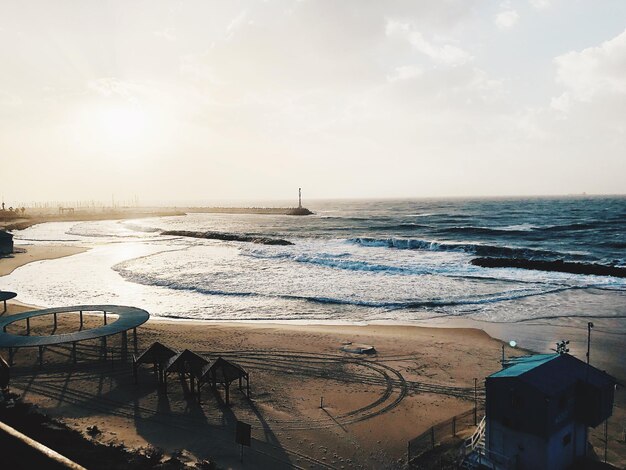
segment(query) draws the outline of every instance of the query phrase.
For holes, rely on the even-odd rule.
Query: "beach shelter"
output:
[[[184,350],[184,351],[170,358],[165,368],[166,374],[173,373],[178,373],[183,380],[189,378],[190,384],[190,390],[199,394],[200,380],[209,366],[209,361],[201,356],[187,349]],[[197,392],[196,389],[196,382],[197,384]]]
[[[229,390],[233,381],[238,380],[239,382],[239,389],[243,391],[243,380],[246,380],[246,396],[250,397],[249,380],[249,375],[245,369],[239,365],[231,361],[229,361],[219,356],[218,358],[206,371],[200,381],[211,384],[212,388],[216,389],[218,384],[223,384],[225,391],[225,401],[228,406],[229,402]]]
[[[170,359],[178,354],[178,352],[158,342],[155,342],[137,357],[133,356],[133,371],[136,383],[137,381],[137,369],[140,364],[152,364],[159,383],[162,384],[165,382],[165,367]]]

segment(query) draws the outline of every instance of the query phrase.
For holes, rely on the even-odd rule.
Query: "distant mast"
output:
[[[299,203],[298,208],[301,209],[302,207],[301,192],[301,188],[299,188]]]

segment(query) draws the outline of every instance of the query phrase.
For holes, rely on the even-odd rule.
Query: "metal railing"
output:
[[[460,432],[473,426],[477,426],[477,416],[478,410],[473,408],[465,412],[455,416],[450,419],[433,426],[423,433],[408,442],[408,463],[422,454],[433,449],[440,443],[445,440],[455,436]]]

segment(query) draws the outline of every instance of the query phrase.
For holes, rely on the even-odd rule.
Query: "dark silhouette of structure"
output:
[[[486,459],[496,465],[513,465],[517,470],[550,468],[556,470],[568,468],[586,456],[588,444],[588,427],[595,427],[607,420],[612,414],[616,380],[604,372],[564,352],[555,354],[546,354],[512,358],[504,362],[504,369],[486,378]]]
[[[12,254],[14,249],[13,236],[12,234],[3,230],[0,230],[0,255]]]
[[[178,352],[158,342],[155,342],[147,349],[137,357],[133,356],[133,372],[136,384],[138,377],[138,366],[141,364],[152,364],[157,380],[159,384],[165,384],[166,378],[165,368],[172,357],[178,355]]]
[[[222,384],[225,390],[225,403],[229,406],[230,390],[231,384],[237,379],[239,383],[239,389],[243,391],[243,380],[246,380],[246,396],[250,397],[249,379],[249,375],[245,369],[232,361],[228,361],[219,356],[218,358],[208,369],[202,377],[202,381],[210,384],[213,389],[217,391],[217,385]]]
[[[174,373],[178,373],[182,380],[189,380],[189,391],[193,394],[197,394],[199,399],[201,378],[209,367],[209,361],[197,354],[187,349],[170,358],[165,369],[166,374]]]

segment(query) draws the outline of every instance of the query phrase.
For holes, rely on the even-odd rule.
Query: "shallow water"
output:
[[[316,214],[308,217],[253,215],[204,214],[125,221],[108,221],[42,224],[16,233],[16,243],[66,243],[93,247],[90,251],[72,257],[27,265],[0,280],[2,288],[18,291],[23,302],[51,306],[85,303],[120,303],[140,306],[161,317],[218,320],[284,320],[351,322],[427,322],[460,319],[499,324],[555,324],[584,331],[589,317],[610,334],[626,335],[626,279],[513,269],[476,267],[469,263],[476,256],[491,256],[626,265],[626,198],[536,198],[532,199],[376,201],[327,201],[309,204]],[[276,246],[163,236],[161,230],[218,231],[289,239],[293,246]]]

